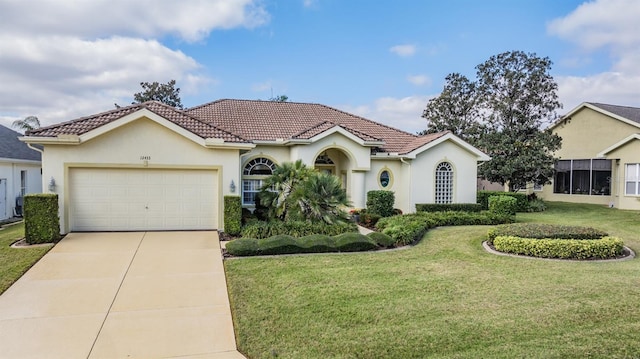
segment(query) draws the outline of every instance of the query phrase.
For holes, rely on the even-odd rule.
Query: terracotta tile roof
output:
[[[218,128],[212,124],[203,122],[170,106],[154,101],[150,101],[144,103],[123,107],[91,116],[85,117],[51,126],[40,128],[29,132],[29,136],[50,137],[55,137],[59,135],[82,135],[101,126],[121,118],[134,112],[142,109],[146,109],[203,138],[222,138],[226,142],[249,142],[238,136]]]
[[[384,141],[383,150],[389,152],[398,152],[405,147],[407,143],[414,141],[418,136],[321,104],[246,100],[234,100],[226,99],[212,102],[186,110],[186,112],[206,122],[214,123],[219,127],[250,140],[267,140],[299,138],[309,138],[327,129],[332,128],[331,124],[340,126],[357,136],[367,141]]]
[[[232,100],[226,99],[212,102],[186,110],[179,110],[155,101],[128,106],[31,131],[29,136],[54,137],[61,135],[81,135],[116,120],[142,109],[146,109],[203,138],[220,138],[228,142],[273,141],[277,139],[309,139],[333,127],[338,126],[367,142],[384,142],[376,152],[391,152],[404,154],[440,137],[445,133],[419,136],[390,127],[325,105],[308,103],[262,101],[258,100]]]
[[[608,104],[596,103],[588,103],[597,107],[637,123],[640,123],[640,108],[625,106],[612,105]]]

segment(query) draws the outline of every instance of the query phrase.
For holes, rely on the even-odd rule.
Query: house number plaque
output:
[[[140,156],[140,160],[147,161],[151,160],[151,156],[146,156],[142,155],[144,156]]]

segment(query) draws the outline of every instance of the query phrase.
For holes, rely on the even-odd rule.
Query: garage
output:
[[[218,228],[218,172],[214,170],[188,169],[108,168],[70,168],[69,173],[69,224],[72,231],[136,231],[159,230],[209,230]]]

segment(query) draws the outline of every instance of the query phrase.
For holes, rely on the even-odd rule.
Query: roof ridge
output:
[[[332,122],[327,120],[323,120],[312,126],[308,128],[306,128],[298,132],[291,135],[291,138],[296,138],[303,134],[307,132],[309,132],[320,127],[321,126],[327,123],[329,123],[335,126],[335,125],[337,125]]]
[[[598,105],[610,106],[617,107],[628,108],[633,109],[640,110],[640,107],[631,106],[625,105],[620,105],[603,103],[595,102],[585,102],[594,105],[597,107],[598,107]]]
[[[95,114],[90,115],[81,117],[67,121],[62,122],[47,126],[42,127],[29,131],[30,133],[35,132],[39,132],[42,130],[46,130],[59,127],[77,122],[99,117],[114,113],[120,111],[126,111],[131,109],[135,107],[142,107],[146,102],[144,103],[138,103],[120,107]],[[147,102],[153,102],[152,100]]]

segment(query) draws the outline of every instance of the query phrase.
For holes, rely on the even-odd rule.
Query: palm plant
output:
[[[297,186],[311,176],[313,170],[307,167],[300,159],[295,162],[286,162],[280,165],[275,168],[272,175],[264,180],[259,197],[261,204],[269,208],[269,217],[274,218],[287,219],[290,209],[294,203],[290,200],[290,196],[295,190]]]
[[[29,116],[21,120],[16,120],[12,123],[12,127],[18,130],[26,133],[27,132],[36,129],[40,127],[40,123],[38,118],[35,116]]]
[[[324,222],[330,224],[347,219],[347,213],[342,209],[351,205],[338,177],[328,174],[314,172],[308,179],[300,184],[291,195],[291,199],[298,204],[292,212],[297,212],[300,217],[313,222]]]

